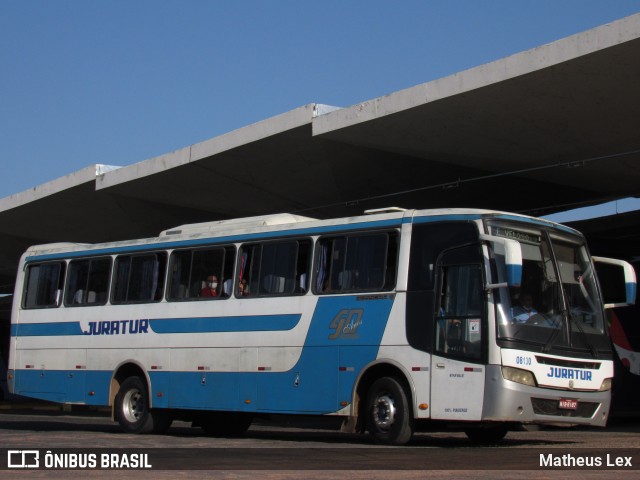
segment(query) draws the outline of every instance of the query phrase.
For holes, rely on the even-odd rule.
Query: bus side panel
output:
[[[356,379],[362,370],[377,358],[381,340],[386,327],[395,296],[391,294],[376,294],[372,295],[348,295],[319,297],[301,355],[294,368],[283,374],[261,376],[258,391],[260,398],[261,411],[278,411],[289,403],[296,405],[292,408],[284,407],[285,411],[305,413],[334,413],[343,408],[342,402],[350,403]]]
[[[232,371],[216,371],[216,364],[211,364],[211,369],[194,372],[177,371],[169,372],[149,372],[152,382],[153,406],[160,407],[242,411],[322,414],[333,413],[343,408],[342,402],[350,403],[356,378],[364,367],[376,359],[381,341],[395,297],[391,294],[376,295],[319,297],[303,346],[262,347],[255,349],[244,347],[230,347],[225,354],[227,364],[239,366]],[[278,358],[297,356],[286,371],[275,371],[272,365],[282,364]],[[181,358],[189,354],[187,349],[178,349],[171,354]],[[169,400],[163,392],[159,400],[157,393],[164,389],[169,390]],[[246,335],[259,334],[247,331]]]
[[[338,349],[334,347],[313,347],[305,346],[300,359],[293,369],[287,372],[270,373],[265,372],[258,375],[258,411],[271,412],[316,413],[329,413],[339,409],[337,398],[338,372]]]
[[[48,401],[63,403],[83,404],[99,406],[107,406],[109,401],[109,389],[112,371],[86,371],[78,369],[72,370],[47,370],[32,368],[34,369],[19,369],[14,371],[15,379],[15,394]]]
[[[58,402],[79,403],[85,403],[85,381],[86,349],[58,349],[42,348],[40,349],[16,350],[16,368],[14,372],[15,380],[15,393],[30,397]]]

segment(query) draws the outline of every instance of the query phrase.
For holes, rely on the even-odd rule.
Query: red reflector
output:
[[[347,371],[347,367],[339,367],[339,371]]]
[[[259,368],[258,366],[258,371],[270,371],[271,369],[271,367],[260,366]]]
[[[205,367],[203,366],[199,366],[197,367],[199,371],[201,371],[205,370]]]

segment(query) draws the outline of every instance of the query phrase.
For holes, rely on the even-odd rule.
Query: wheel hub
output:
[[[393,426],[396,416],[396,409],[394,401],[389,395],[381,395],[375,400],[373,407],[373,419],[376,426],[381,430],[388,430]]]
[[[129,390],[125,395],[123,403],[123,414],[127,421],[134,423],[138,421],[141,417],[143,413],[144,408],[144,404],[142,395],[139,390]]]

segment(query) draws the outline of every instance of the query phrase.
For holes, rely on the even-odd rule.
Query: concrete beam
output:
[[[640,38],[640,13],[548,44],[442,78],[402,90],[377,98],[359,103],[350,107],[337,110],[317,118],[313,122],[313,135],[321,135],[400,112],[446,98],[458,95],[560,64],[617,45]]]
[[[133,181],[208,158],[216,155],[311,123],[314,118],[336,109],[337,108],[319,104],[309,104],[290,111],[241,128],[199,143],[113,171],[101,177],[97,183],[97,190],[105,189],[128,182]]]

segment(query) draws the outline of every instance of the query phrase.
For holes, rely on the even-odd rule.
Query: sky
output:
[[[345,107],[487,63],[640,12],[640,0],[325,0],[321,1],[285,0],[0,0],[0,199],[95,164],[125,166],[188,146],[313,102]]]

